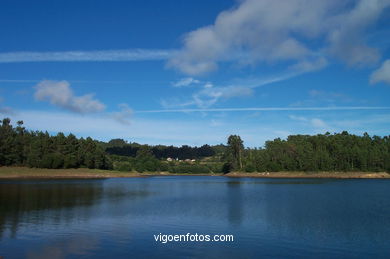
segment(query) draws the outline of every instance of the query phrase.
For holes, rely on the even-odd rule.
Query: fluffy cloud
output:
[[[219,62],[228,61],[238,62],[240,64],[253,64],[259,62],[290,62],[295,69],[301,69],[305,70],[318,69],[326,65],[328,56],[336,57],[351,65],[360,65],[377,61],[379,55],[377,51],[365,44],[363,35],[367,28],[377,20],[385,8],[390,5],[390,0],[346,0],[342,1],[336,0],[291,0],[287,1],[277,0],[243,0],[234,8],[220,13],[212,25],[200,28],[185,35],[183,48],[169,60],[168,65],[190,75],[206,73],[217,69]],[[315,45],[308,42],[317,41]]]
[[[390,59],[389,59],[384,62],[383,63],[381,67],[372,73],[370,79],[370,83],[373,84],[380,82],[384,82],[390,84]]]
[[[89,94],[81,96],[75,96],[71,88],[69,83],[66,81],[59,81],[43,80],[35,86],[35,99],[42,101],[48,101],[52,104],[59,107],[69,110],[73,112],[82,113],[87,113],[103,111],[105,109],[105,105],[98,100],[94,99],[93,94]]]

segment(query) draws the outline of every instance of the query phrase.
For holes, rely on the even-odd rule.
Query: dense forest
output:
[[[32,131],[26,130],[22,121],[18,121],[16,127],[11,126],[10,119],[6,118],[2,120],[0,128],[0,165],[10,166],[13,165],[34,167],[41,168],[74,168],[83,167],[105,169],[112,169],[112,164],[108,157],[98,143],[90,138],[83,139],[83,138],[78,139],[72,133],[67,136],[60,132],[55,136],[50,136],[48,132]]]
[[[375,136],[371,137],[366,133],[362,136],[357,136],[345,132],[332,134],[328,133],[311,136],[309,135],[291,135],[285,141],[278,138],[272,141],[267,141],[264,148],[260,149],[249,149],[245,150],[245,170],[248,171],[386,171],[390,172],[390,136],[381,137]]]
[[[181,160],[190,159],[198,159],[208,157],[215,155],[214,149],[210,146],[206,144],[200,147],[191,147],[187,145],[184,145],[180,147],[168,146],[161,145],[155,146],[150,147],[151,152],[157,159],[176,158]],[[126,156],[130,156],[135,157],[138,151],[143,145],[136,143],[128,143],[122,139],[113,139],[106,144],[102,144],[107,148],[105,149],[108,154]]]
[[[346,132],[332,134],[328,133],[315,135],[291,135],[285,141],[279,138],[266,142],[263,148],[245,148],[240,136],[234,135],[229,136],[226,145],[221,144],[215,146],[205,145],[198,147],[183,146],[179,147],[159,145],[155,146],[143,145],[136,143],[129,143],[121,139],[114,139],[108,142],[101,142],[88,138],[78,138],[71,134],[66,136],[62,133],[52,136],[48,132],[32,131],[26,130],[22,121],[17,122],[17,127],[11,125],[10,119],[6,118],[0,122],[0,166],[25,166],[41,168],[76,168],[83,167],[124,171],[168,171],[174,173],[226,173],[232,171],[258,172],[275,171],[385,171],[390,172],[390,136],[381,137],[377,136],[370,137],[366,132],[363,136],[352,135]]]

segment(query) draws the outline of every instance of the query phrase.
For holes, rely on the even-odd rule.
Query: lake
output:
[[[280,258],[303,258],[308,257],[323,258],[390,257],[390,180],[368,179],[284,179],[238,178],[202,176],[166,176],[162,177],[132,178],[48,180],[0,180],[0,256],[7,258],[144,258],[152,257],[171,258],[253,258],[257,257]],[[188,233],[203,235],[233,235],[233,242],[155,242],[155,236],[160,235],[184,235]]]

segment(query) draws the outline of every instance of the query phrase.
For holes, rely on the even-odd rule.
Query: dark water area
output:
[[[97,180],[93,179],[61,180],[0,180],[0,256],[6,258],[147,258],[151,257],[168,258],[364,258],[390,258],[390,180],[374,179],[280,179],[234,178],[199,176],[169,176],[159,177]],[[155,242],[154,234],[173,234],[234,235],[234,242]]]

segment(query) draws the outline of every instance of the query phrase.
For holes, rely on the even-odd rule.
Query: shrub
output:
[[[132,167],[131,163],[127,162],[118,161],[114,163],[114,170],[121,171],[132,171]]]

